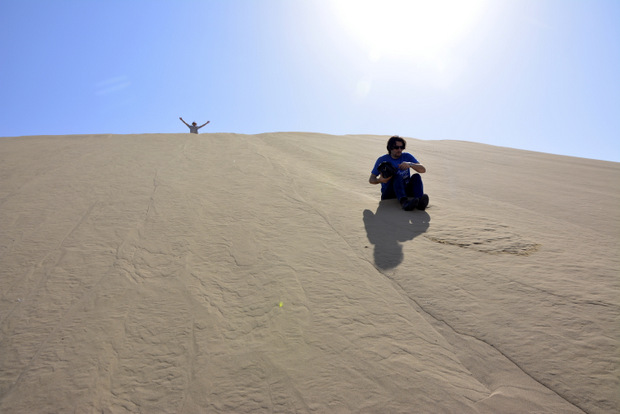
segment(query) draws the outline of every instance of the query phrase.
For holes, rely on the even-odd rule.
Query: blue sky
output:
[[[437,0],[433,2],[410,0],[222,0],[218,1],[150,0],[0,0],[0,136],[87,134],[175,133],[188,131],[178,118],[201,123],[212,122],[200,131],[250,133],[297,131],[337,134],[394,134],[423,139],[451,139],[620,162],[620,0]]]

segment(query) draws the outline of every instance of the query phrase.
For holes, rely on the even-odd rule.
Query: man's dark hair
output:
[[[395,135],[390,138],[387,143],[387,150],[389,154],[396,145],[396,143],[400,141],[403,145],[403,149],[407,148],[406,147],[406,141],[402,138],[397,135]]]

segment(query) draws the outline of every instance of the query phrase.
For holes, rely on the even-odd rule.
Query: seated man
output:
[[[402,138],[398,136],[393,136],[388,140],[387,145],[388,154],[382,156],[378,158],[371,173],[369,180],[370,184],[381,184],[381,200],[397,198],[404,210],[410,211],[415,209],[424,210],[428,206],[429,198],[423,191],[423,185],[421,177],[419,173],[426,173],[426,168],[418,162],[414,156],[409,153],[403,152],[406,146],[406,141]],[[410,177],[410,168],[417,172],[417,173]],[[410,201],[408,197],[412,197]]]

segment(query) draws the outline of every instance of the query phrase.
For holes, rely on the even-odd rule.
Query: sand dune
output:
[[[386,136],[334,136],[306,133],[252,134],[163,134],[0,138],[0,413],[203,413],[275,412],[280,413],[608,413],[620,411],[620,254],[620,164],[550,155],[463,142],[408,140],[408,149],[429,169],[423,180],[432,202],[427,211],[403,212],[393,201],[379,202],[379,188],[366,182],[375,159],[385,151]]]

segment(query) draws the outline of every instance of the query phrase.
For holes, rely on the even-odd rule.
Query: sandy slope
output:
[[[484,413],[608,413],[620,410],[620,285],[620,164],[569,158],[461,142],[409,140],[408,148],[429,169],[423,178],[432,203],[426,212],[403,212],[392,202],[378,202],[379,188],[366,183],[374,160],[385,151],[386,137],[281,133],[250,136],[230,134],[24,137],[0,139],[0,413],[70,412],[143,413],[255,412]]]

